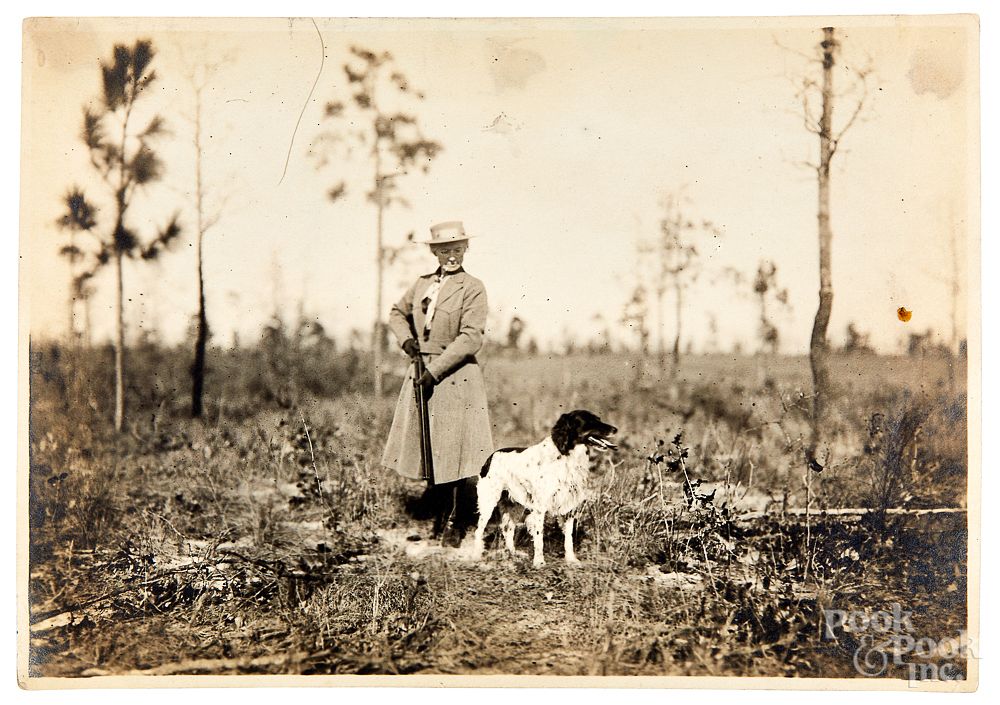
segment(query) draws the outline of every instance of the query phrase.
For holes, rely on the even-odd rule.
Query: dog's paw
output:
[[[581,561],[575,556],[568,556],[564,558],[566,564],[572,566],[577,566],[581,565]]]
[[[532,564],[534,568],[540,568],[545,566],[545,562],[544,558],[539,557],[532,560]]]

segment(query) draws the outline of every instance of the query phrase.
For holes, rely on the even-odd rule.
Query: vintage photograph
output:
[[[979,19],[972,15],[667,19],[36,18],[23,23],[20,250],[19,681],[26,688],[205,685],[342,683],[476,685],[483,676],[557,685],[777,687],[970,691],[979,683],[980,194]]]

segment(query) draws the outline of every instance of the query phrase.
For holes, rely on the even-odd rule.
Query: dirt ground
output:
[[[898,603],[912,613],[912,636],[945,639],[965,629],[967,582],[964,467],[964,400],[919,370],[899,388],[845,376],[844,393],[857,405],[832,423],[823,472],[810,474],[802,466],[801,362],[771,368],[769,375],[731,369],[728,361],[693,361],[687,380],[667,395],[655,381],[637,388],[626,380],[609,387],[604,367],[618,363],[584,358],[572,376],[554,374],[550,362],[493,365],[488,372],[497,445],[518,445],[538,438],[561,404],[596,410],[620,428],[619,450],[595,460],[591,500],[581,507],[576,540],[582,566],[566,566],[555,521],[547,529],[545,568],[506,555],[493,532],[483,562],[469,561],[467,544],[450,550],[428,539],[429,524],[412,520],[402,507],[419,488],[377,466],[394,401],[357,394],[235,416],[232,410],[197,423],[164,409],[139,416],[125,435],[103,431],[101,404],[82,386],[40,363],[34,387],[29,510],[31,673],[35,676],[93,676],[113,674],[382,673],[620,675],[700,675],[861,677],[853,661],[864,635],[843,633],[826,640],[820,630],[824,608],[882,610]],[[892,667],[882,677],[907,677],[904,667]],[[870,409],[881,409],[885,422],[874,427]],[[921,384],[933,390],[921,397],[907,391]]]

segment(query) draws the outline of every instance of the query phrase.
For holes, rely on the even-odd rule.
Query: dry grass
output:
[[[99,353],[55,356],[52,350],[33,350],[30,501],[32,670],[35,675],[80,675],[166,668],[171,672],[648,674],[852,676],[851,643],[822,642],[817,626],[823,606],[880,608],[896,599],[914,610],[914,625],[933,635],[953,635],[965,625],[965,522],[947,518],[895,519],[884,511],[891,506],[964,506],[965,494],[964,396],[948,382],[948,359],[838,358],[838,398],[822,452],[823,474],[807,474],[801,457],[807,433],[808,369],[805,360],[717,357],[689,358],[672,386],[648,361],[640,378],[626,359],[610,357],[488,359],[485,367],[497,446],[535,443],[563,410],[589,408],[620,427],[620,449],[594,467],[595,498],[584,507],[577,534],[582,568],[564,568],[556,535],[546,542],[554,556],[544,571],[490,552],[486,564],[472,566],[450,551],[414,556],[385,536],[427,532],[402,513],[403,498],[419,489],[377,466],[395,398],[375,399],[357,389],[342,366],[362,364],[345,353],[299,376],[295,368],[322,358],[287,354],[221,360],[209,386],[208,418],[197,423],[183,417],[183,382],[183,358],[166,350],[136,358],[132,379],[150,379],[150,387],[133,388],[131,429],[118,437],[109,432]],[[860,522],[824,515],[822,510],[847,505],[877,510]],[[784,511],[809,505],[807,518]],[[339,380],[335,389],[323,389],[321,380]]]

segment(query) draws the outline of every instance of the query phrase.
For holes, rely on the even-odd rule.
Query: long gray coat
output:
[[[481,349],[487,315],[487,297],[483,282],[463,271],[446,277],[439,292],[430,332],[426,341],[423,335],[425,319],[420,302],[434,278],[434,273],[420,277],[393,307],[389,316],[389,325],[400,345],[419,331],[418,340],[427,370],[438,380],[428,401],[435,484],[449,482],[477,474],[489,455],[494,450],[484,382],[481,370],[474,356]],[[420,433],[413,387],[413,365],[411,365],[402,385],[382,460],[383,465],[405,477],[416,479],[421,478],[420,457]]]

